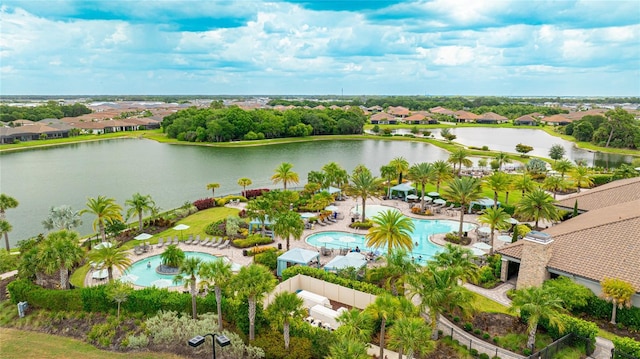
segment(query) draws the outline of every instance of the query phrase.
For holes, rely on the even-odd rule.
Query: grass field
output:
[[[101,350],[94,347],[81,341],[69,338],[34,332],[3,328],[0,328],[0,355],[3,359],[34,358],[38,358],[42,359],[49,358],[63,359],[67,358],[72,359],[80,358],[89,359],[119,359],[123,358],[136,359],[150,359],[154,358],[165,359],[178,359],[182,357],[176,355],[152,352],[144,352],[118,353]]]

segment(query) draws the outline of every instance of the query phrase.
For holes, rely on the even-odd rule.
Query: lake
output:
[[[225,148],[163,144],[144,139],[116,139],[5,153],[0,153],[0,190],[20,201],[19,207],[7,211],[7,217],[14,229],[9,235],[12,247],[19,241],[44,232],[41,222],[46,218],[52,206],[69,205],[75,210],[83,209],[89,197],[103,195],[114,198],[121,205],[136,192],[150,195],[163,210],[181,206],[184,202],[212,196],[206,188],[206,183],[217,182],[222,186],[216,190],[216,196],[240,192],[243,188],[236,183],[240,177],[249,177],[253,183],[249,188],[275,188],[270,179],[278,165],[283,162],[292,162],[303,186],[309,171],[318,170],[326,163],[336,161],[350,173],[358,164],[364,164],[377,176],[380,167],[396,157],[404,156],[410,164],[448,159],[448,152],[430,144],[404,141],[368,140],[302,142],[264,146]],[[93,232],[91,225],[94,218],[88,214],[83,216],[83,225],[78,230],[83,236]]]

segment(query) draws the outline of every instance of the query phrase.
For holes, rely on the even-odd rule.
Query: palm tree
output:
[[[50,231],[55,229],[56,230],[71,230],[77,227],[79,227],[82,223],[81,217],[79,211],[73,211],[70,205],[63,205],[58,207],[51,207],[49,215],[42,223],[45,229]]]
[[[536,188],[536,183],[529,174],[528,175],[525,170],[522,176],[517,176],[514,182],[514,188],[518,190],[521,190],[522,194],[524,197],[526,193],[531,191]]]
[[[571,171],[574,167],[573,163],[569,160],[565,158],[559,160],[552,165],[553,169],[559,172],[560,172],[562,179],[564,179],[565,173]]]
[[[390,198],[391,196],[391,181],[397,174],[395,167],[394,167],[390,165],[384,165],[380,167],[380,171],[381,177],[386,179],[387,187],[387,197]]]
[[[275,219],[275,223],[273,225],[273,233],[282,238],[286,239],[286,246],[287,252],[290,248],[290,238],[292,235],[295,240],[300,240],[302,236],[304,229],[304,222],[301,216],[297,212],[291,211],[284,211],[276,215]]]
[[[506,221],[511,218],[509,214],[505,212],[503,208],[489,208],[478,218],[478,222],[489,225],[491,229],[490,240],[490,255],[494,254],[493,253],[494,239],[494,231],[499,228],[499,230],[508,228],[510,224]]]
[[[440,184],[444,182],[450,181],[453,177],[453,172],[450,164],[442,160],[438,160],[433,163],[434,175],[434,180],[436,183],[436,192],[440,192]]]
[[[20,203],[14,198],[3,193],[0,193],[0,220],[6,220],[6,210],[9,209],[16,208]],[[3,231],[4,235],[6,250],[9,251],[10,247],[8,237],[8,233],[11,229],[7,231]]]
[[[223,331],[222,310],[222,288],[230,281],[232,274],[232,268],[231,263],[221,260],[216,260],[202,263],[199,270],[199,275],[201,279],[201,285],[209,287],[213,286],[216,299],[218,319],[218,330]]]
[[[535,220],[535,228],[538,228],[539,221],[541,218],[549,220],[559,220],[560,216],[558,209],[553,205],[554,199],[543,190],[541,189],[538,189],[526,194],[516,206],[516,214],[526,220]]]
[[[299,177],[297,173],[292,171],[293,164],[287,162],[283,162],[276,168],[275,173],[271,178],[274,184],[283,183],[284,189],[286,192],[288,183],[295,183],[295,184],[299,183]]]
[[[440,314],[446,310],[459,309],[463,315],[467,315],[472,309],[471,303],[472,293],[457,283],[458,278],[457,273],[449,269],[442,269],[438,268],[434,265],[426,265],[415,275],[408,278],[411,285],[411,297],[419,296],[420,303],[419,306],[422,312],[428,311],[432,333],[431,338],[435,340],[438,336],[437,324]]]
[[[171,244],[173,245],[168,245],[164,251],[161,255],[161,261],[162,265],[173,268],[179,268],[184,260],[185,258],[185,253],[181,249],[176,246],[178,245]]]
[[[248,312],[250,326],[249,331],[249,341],[253,341],[255,337],[255,323],[256,305],[257,301],[261,300],[264,295],[269,292],[275,287],[276,281],[269,269],[259,264],[253,264],[241,268],[237,275],[232,278],[233,286],[241,297],[246,297],[249,305],[249,314]]]
[[[526,313],[527,317],[528,331],[527,348],[533,349],[538,324],[541,319],[547,319],[550,324],[561,327],[562,323],[559,319],[559,314],[563,311],[562,300],[553,292],[547,289],[540,287],[528,287],[514,292],[512,299],[512,306],[508,309],[512,312],[517,313],[521,316]]]
[[[562,177],[554,176],[549,176],[545,178],[542,184],[542,187],[547,190],[553,192],[553,199],[556,199],[557,193],[566,189],[568,184]]]
[[[261,224],[261,232],[263,236],[265,233],[265,224],[267,220],[273,213],[273,201],[267,197],[262,196],[252,200],[248,202],[246,208],[248,217],[252,219],[258,219]]]
[[[456,178],[448,184],[448,186],[445,190],[445,194],[450,201],[459,203],[461,207],[460,212],[460,219],[458,235],[460,239],[462,239],[463,231],[464,216],[467,206],[469,206],[471,202],[477,200],[482,196],[481,183],[479,180],[471,177],[465,177],[461,178]]]
[[[197,315],[196,306],[197,305],[196,298],[198,292],[196,284],[197,284],[197,280],[196,275],[202,262],[201,258],[193,257],[189,257],[184,260],[181,264],[179,268],[179,274],[174,277],[174,283],[179,283],[184,282],[184,286],[185,288],[189,287],[192,298],[192,317],[194,320],[197,319]]]
[[[417,271],[417,264],[413,261],[409,259],[408,252],[401,248],[396,248],[389,254],[385,255],[386,266],[373,269],[371,271],[381,271],[384,273],[383,277],[386,278],[385,286],[390,289],[393,295],[404,294],[404,285],[406,277],[413,274]]]
[[[394,167],[395,170],[398,175],[398,184],[401,184],[402,182],[403,175],[408,172],[409,167],[409,163],[405,158],[400,156],[393,159],[389,162],[389,165]]]
[[[114,245],[109,246],[102,246],[93,249],[88,253],[88,257],[91,262],[101,265],[98,269],[107,269],[109,282],[113,282],[113,269],[114,267],[122,272],[131,264],[131,260],[125,250],[121,247],[117,247]]]
[[[206,189],[209,190],[209,189],[212,190],[212,197],[215,198],[215,190],[218,188],[220,188],[220,184],[218,183],[210,183],[206,185]]]
[[[122,221],[122,214],[121,216],[122,207],[115,203],[115,199],[100,195],[96,198],[89,198],[87,204],[87,208],[80,211],[80,214],[89,213],[94,215],[97,217],[93,223],[93,228],[94,232],[98,228],[103,242],[106,242],[105,223],[107,222]]]
[[[373,330],[373,322],[374,320],[370,312],[360,310],[356,308],[354,308],[343,312],[335,319],[341,324],[337,331],[339,335],[355,341],[368,343],[371,337]]]
[[[144,212],[153,212],[156,205],[150,195],[142,195],[139,193],[134,193],[132,198],[125,201],[126,206],[130,207],[126,213],[127,218],[134,214],[138,216],[139,227],[139,231],[142,231],[143,227],[143,216]]]
[[[443,269],[449,269],[456,278],[464,283],[478,278],[479,274],[479,268],[475,263],[470,260],[473,258],[473,253],[470,249],[457,245],[446,243],[444,250],[436,254],[434,258],[434,264]]]
[[[243,187],[243,194],[246,198],[246,187],[251,185],[252,183],[251,179],[245,177],[238,179],[237,185],[238,183],[238,185]]]
[[[575,181],[578,192],[580,192],[580,187],[585,187],[590,188],[593,184],[593,180],[591,176],[591,170],[585,166],[578,166],[573,169],[571,176]]]
[[[429,329],[422,318],[416,317],[409,317],[407,318],[401,318],[396,321],[388,333],[390,334],[389,343],[390,347],[399,349],[399,358],[401,358],[402,352],[406,348],[406,357],[411,359],[415,353],[420,354],[427,354],[435,349],[435,342],[429,340],[424,335]]]
[[[502,169],[502,165],[505,163],[511,163],[511,160],[506,153],[503,152],[497,153],[494,158],[495,160],[498,164],[498,170],[501,171]]]
[[[416,164],[410,167],[408,174],[408,177],[415,182],[420,183],[421,187],[421,209],[424,210],[425,204],[425,198],[424,200],[425,192],[425,188],[426,184],[433,181],[435,176],[435,171],[432,164],[425,162],[421,162],[423,163]]]
[[[334,162],[326,163],[322,168],[322,170],[325,174],[325,178],[328,186],[326,187],[335,185],[335,187],[340,188],[346,183],[348,182],[348,174],[346,170],[341,167],[338,163]]]
[[[498,205],[498,193],[502,191],[506,191],[510,184],[510,176],[503,172],[494,172],[493,174],[485,178],[485,182],[486,187],[493,191],[494,195],[494,203],[493,208],[496,209]]]
[[[79,247],[78,242],[79,238],[77,233],[64,230],[56,232],[51,232],[43,243],[40,255],[41,260],[47,274],[52,274],[58,271],[60,278],[59,285],[61,289],[69,289],[69,270],[82,260],[85,254],[83,250]]]
[[[372,316],[376,320],[380,320],[380,352],[379,357],[383,358],[384,354],[385,340],[385,333],[387,320],[392,320],[396,317],[399,306],[398,300],[390,294],[386,293],[377,296],[374,302],[369,305],[366,309]]]
[[[351,339],[347,337],[339,337],[337,342],[329,347],[329,356],[326,357],[326,359],[370,359],[370,354],[369,356],[367,352],[368,344],[366,343]]]
[[[8,238],[8,233],[13,229],[11,225],[8,221],[4,219],[0,219],[0,235],[4,235],[5,240],[5,244],[7,252],[9,252],[10,248]]]
[[[460,177],[461,169],[463,165],[466,167],[472,166],[473,162],[468,158],[470,156],[470,152],[463,148],[459,148],[450,154],[447,162],[455,164],[453,170],[456,171],[456,165],[458,165],[457,172],[457,176]]]
[[[610,323],[616,325],[617,308],[631,307],[632,303],[632,298],[636,291],[632,284],[617,278],[609,278],[605,277],[600,283],[602,290],[601,296],[607,301],[613,304],[612,314]]]
[[[413,247],[413,240],[411,236],[415,227],[411,218],[404,216],[399,210],[386,210],[373,217],[374,226],[370,228],[366,236],[368,247],[387,247],[387,256],[396,248],[400,248],[411,251]]]
[[[352,184],[347,188],[347,192],[362,199],[362,222],[364,222],[366,217],[366,199],[376,197],[380,186],[380,180],[374,177],[369,170],[354,171],[354,172],[351,177]]]
[[[267,316],[269,317],[272,324],[282,325],[283,331],[285,350],[289,350],[290,336],[290,324],[292,320],[300,319],[304,316],[306,311],[303,305],[304,303],[302,299],[297,294],[289,292],[281,292],[276,294],[272,302],[267,309]]]

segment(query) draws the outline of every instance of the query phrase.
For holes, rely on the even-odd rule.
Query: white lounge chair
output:
[[[224,249],[228,247],[229,247],[230,243],[230,240],[228,239],[224,241],[218,248],[219,249]]]
[[[164,246],[164,238],[162,237],[161,236],[158,240],[157,248],[160,248]]]

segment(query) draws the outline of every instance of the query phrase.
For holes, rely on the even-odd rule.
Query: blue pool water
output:
[[[161,259],[160,255],[155,255],[133,263],[125,272],[125,279],[135,285],[149,287],[154,285],[158,287],[167,287],[182,286],[182,283],[173,283],[174,275],[166,275],[158,274],[155,270],[161,263]],[[232,263],[232,270],[235,271],[239,270],[239,265],[231,262],[227,257],[221,256],[215,256],[210,254],[199,252],[185,252],[185,256],[188,258],[192,257],[199,258],[204,262],[219,260],[223,260]],[[147,265],[150,263],[150,267]]]
[[[416,261],[424,263],[429,260],[443,248],[429,241],[429,237],[434,234],[446,233],[459,230],[459,221],[435,219],[435,220],[412,219],[415,227],[412,237],[414,244],[413,250],[410,254]],[[339,231],[331,231],[329,232],[321,232],[313,234],[306,238],[306,242],[311,245],[317,247],[324,247],[337,249],[342,248],[349,248],[353,249],[357,246],[363,251],[377,251],[382,254],[386,254],[386,248],[375,249],[366,246],[365,234],[356,234]],[[469,231],[476,227],[474,224],[464,222],[463,227],[463,231]],[[369,212],[367,207],[367,213]]]

